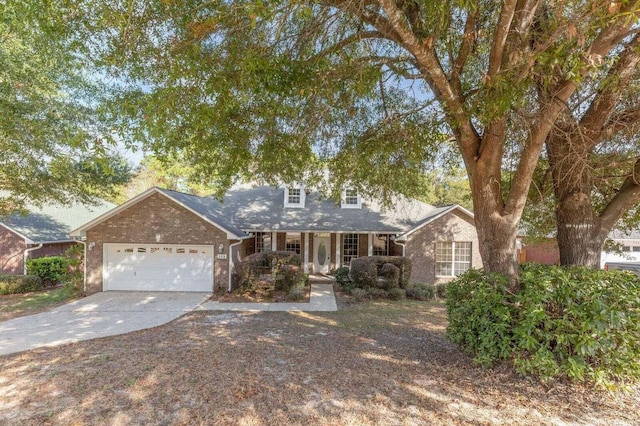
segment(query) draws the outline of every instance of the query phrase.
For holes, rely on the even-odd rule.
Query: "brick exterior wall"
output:
[[[95,293],[103,290],[102,274],[103,270],[103,243],[172,244],[199,245],[213,245],[216,254],[220,243],[224,246],[223,253],[229,253],[229,242],[224,232],[162,195],[155,193],[97,225],[87,231],[87,294]],[[223,260],[215,258],[214,263],[214,286],[227,289],[228,284],[228,259]]]
[[[559,264],[559,251],[557,241],[555,239],[547,241],[533,241],[528,244],[525,240],[525,244],[521,252],[520,259],[524,262],[531,262],[549,265],[555,265]]]
[[[23,238],[2,226],[0,226],[0,274],[21,275],[24,273],[24,262],[23,264],[24,251],[27,247]]]
[[[450,281],[452,278],[435,277],[435,242],[440,241],[458,241],[463,242],[472,241],[472,267],[478,268],[483,267],[479,251],[476,229],[471,219],[457,211],[453,211],[411,234],[406,244],[405,254],[412,262],[412,268],[411,281],[418,283],[438,283]]]

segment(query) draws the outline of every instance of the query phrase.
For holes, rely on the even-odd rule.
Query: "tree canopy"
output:
[[[87,0],[74,5],[80,16],[70,23],[90,44],[86,51],[110,75],[117,76],[124,84],[114,103],[114,114],[123,120],[122,130],[134,129],[134,136],[158,154],[181,150],[201,173],[215,175],[221,187],[229,186],[238,175],[257,176],[267,180],[298,180],[302,176],[311,184],[324,178],[324,169],[330,169],[330,188],[335,192],[347,181],[377,195],[400,189],[410,195],[423,172],[436,162],[441,152],[455,152],[464,163],[469,180],[484,266],[489,271],[506,273],[517,291],[516,232],[543,147],[584,87],[598,87],[629,49],[635,49],[634,38],[640,13],[637,0],[616,2],[519,0],[470,2],[454,0],[440,2],[393,0],[248,1],[211,2],[191,0],[151,3],[140,0],[126,3]],[[509,174],[506,188],[502,183],[505,169]]]
[[[0,2],[0,191],[0,214],[5,214],[23,207],[26,201],[37,203],[49,201],[68,202],[75,200],[90,202],[96,197],[107,197],[113,194],[113,187],[129,179],[129,166],[123,158],[110,150],[112,142],[109,130],[97,114],[96,106],[100,96],[99,87],[86,75],[87,65],[75,52],[69,38],[65,36],[66,26],[48,25],[46,19],[36,18],[34,14],[42,13],[46,16],[55,16],[60,11],[41,4]]]

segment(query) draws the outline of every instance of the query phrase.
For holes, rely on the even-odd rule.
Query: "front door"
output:
[[[314,270],[313,272],[317,274],[324,274],[329,273],[330,267],[330,238],[326,237],[314,237]]]

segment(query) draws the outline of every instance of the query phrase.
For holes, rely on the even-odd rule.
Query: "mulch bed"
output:
[[[634,388],[628,393],[609,393],[558,381],[544,384],[517,376],[506,366],[488,370],[478,367],[445,338],[446,312],[441,302],[378,302],[352,303],[338,293],[339,312],[192,312],[165,326],[123,335],[0,357],[0,424],[19,425],[61,424],[114,425],[143,424],[339,425],[502,424],[564,424],[629,425],[640,424],[640,389]]]
[[[308,303],[310,296],[310,285],[305,286],[304,291],[304,298],[297,300],[292,300],[287,291],[276,290],[272,282],[262,281],[255,290],[240,292],[235,291],[230,293],[225,291],[217,291],[212,295],[211,300],[227,303],[261,303],[265,302],[274,303]]]

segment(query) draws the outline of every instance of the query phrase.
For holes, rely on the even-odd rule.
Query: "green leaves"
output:
[[[448,285],[447,309],[449,314],[448,336],[480,364],[487,366],[502,360],[510,360],[519,372],[546,380],[559,377],[606,386],[640,380],[640,367],[637,362],[640,352],[640,279],[628,273],[616,271],[603,271],[577,267],[571,268],[525,264],[520,277],[524,290],[517,295],[508,293],[502,279],[485,275],[477,271],[470,271]]]

